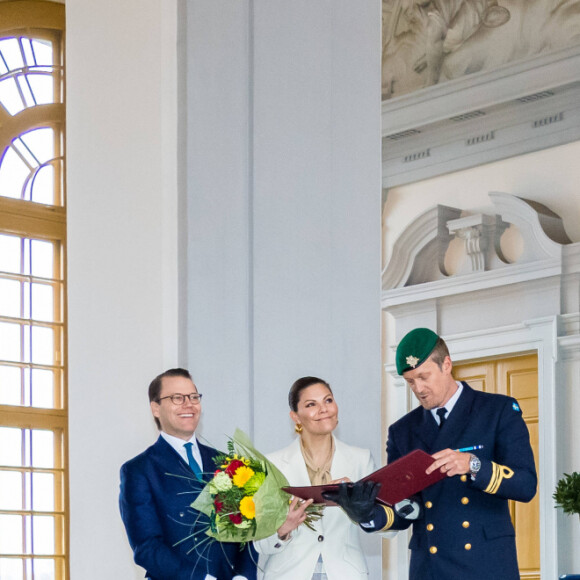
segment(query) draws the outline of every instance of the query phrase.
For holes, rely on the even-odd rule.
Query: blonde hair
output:
[[[429,357],[432,361],[436,363],[441,370],[444,361],[446,357],[450,356],[448,348],[444,340],[439,337]]]

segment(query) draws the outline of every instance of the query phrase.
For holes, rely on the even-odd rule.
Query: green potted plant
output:
[[[565,474],[558,482],[553,497],[556,502],[556,507],[562,508],[565,514],[580,514],[580,473],[574,472],[571,474]]]

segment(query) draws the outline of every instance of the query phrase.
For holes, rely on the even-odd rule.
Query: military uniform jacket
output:
[[[388,462],[392,462],[415,449],[421,449],[431,454],[447,448],[455,449],[481,444],[484,448],[475,452],[481,461],[481,468],[474,481],[467,475],[449,477],[423,490],[419,497],[423,507],[423,515],[413,523],[413,532],[409,547],[411,551],[410,580],[488,580],[492,578],[504,580],[519,580],[514,530],[508,509],[508,499],[529,502],[536,493],[537,479],[535,465],[527,428],[516,400],[506,396],[475,391],[463,382],[463,390],[441,431],[431,413],[420,406],[389,427],[387,446]],[[393,514],[393,509],[385,508],[386,529],[405,529],[411,523]]]
[[[198,443],[204,468],[203,482],[197,481],[189,467],[177,452],[160,436],[155,444],[136,457],[124,464],[121,469],[120,510],[136,563],[146,569],[146,577],[152,580],[203,580],[208,573],[221,580],[229,580],[237,574],[245,576],[250,580],[256,580],[256,554],[251,554],[249,546],[241,551],[238,543],[220,543],[205,534],[209,518],[190,507],[207,481],[213,476],[214,466],[213,458],[218,454],[217,450]]]

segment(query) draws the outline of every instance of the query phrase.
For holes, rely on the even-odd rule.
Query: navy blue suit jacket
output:
[[[250,580],[256,579],[256,559],[249,546],[241,551],[238,543],[219,543],[206,535],[208,518],[190,507],[207,481],[212,477],[214,469],[213,457],[219,454],[217,450],[198,443],[204,467],[204,482],[198,482],[189,467],[176,451],[160,436],[155,444],[136,457],[124,464],[121,469],[120,511],[134,555],[135,562],[146,570],[146,576],[152,580],[203,580],[208,573],[222,580],[228,580],[237,574],[245,576]]]
[[[516,400],[510,397],[476,391],[463,382],[463,391],[441,431],[431,413],[419,406],[389,427],[387,446],[388,463],[393,461],[415,449],[421,449],[431,454],[447,448],[455,449],[476,445],[484,445],[483,449],[474,452],[481,460],[481,468],[474,481],[467,475],[449,477],[424,490],[418,498],[423,505],[423,515],[413,523],[413,534],[409,547],[411,551],[410,580],[487,580],[494,578],[505,580],[519,580],[514,530],[508,508],[508,499],[528,502],[536,493],[537,479],[533,454],[530,444],[529,433]],[[384,522],[389,529],[404,529],[410,525],[410,521],[397,517],[389,507]]]

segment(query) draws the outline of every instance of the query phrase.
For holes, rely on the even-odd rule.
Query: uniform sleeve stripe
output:
[[[496,494],[501,486],[503,479],[510,479],[514,474],[513,470],[508,467],[496,464],[495,462],[492,462],[492,475],[489,483],[487,487],[484,491],[490,494]]]
[[[379,531],[385,531],[391,528],[394,522],[394,512],[392,508],[382,505],[381,508],[382,506],[385,512],[386,517],[386,521],[387,519],[385,526]]]

